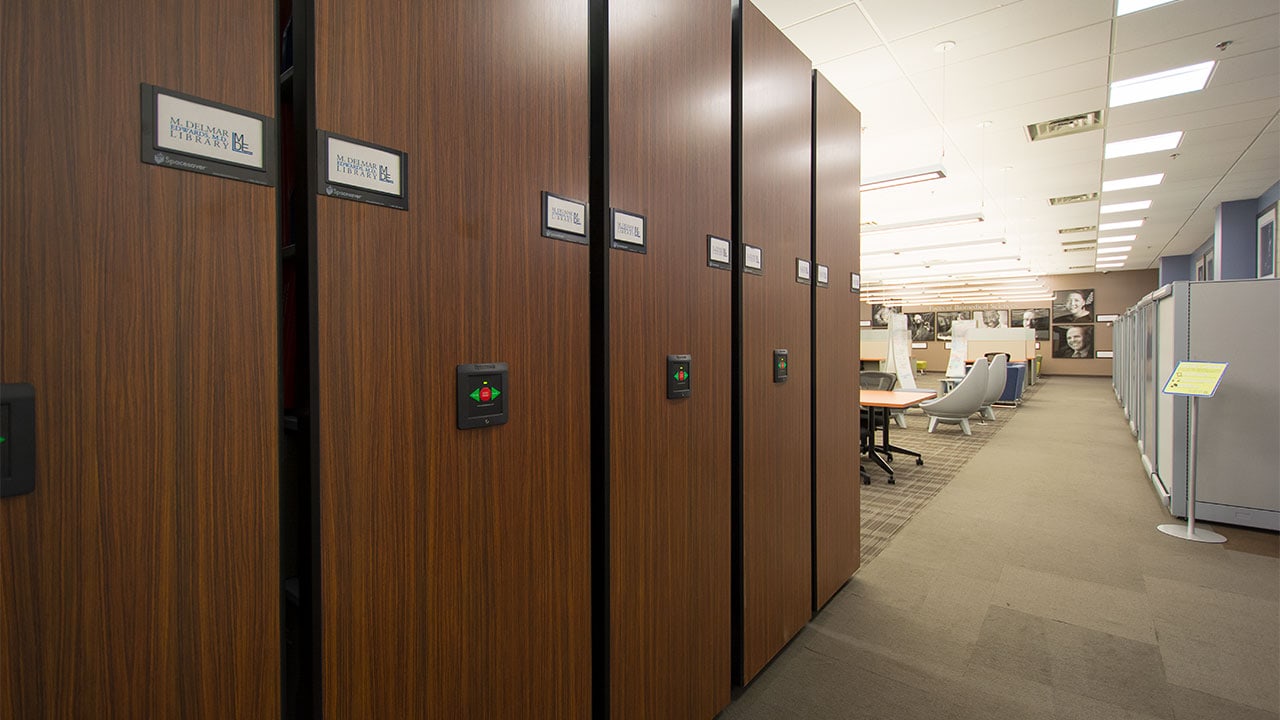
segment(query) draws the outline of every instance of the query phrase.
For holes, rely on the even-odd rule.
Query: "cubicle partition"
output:
[[[1149,295],[1124,314],[1116,324],[1117,371],[1114,380],[1117,396],[1125,409],[1145,467],[1157,492],[1174,516],[1184,517],[1188,510],[1188,479],[1191,471],[1189,402],[1186,397],[1163,394],[1163,386],[1180,360],[1217,361],[1230,363],[1215,397],[1200,400],[1196,466],[1197,492],[1195,514],[1198,519],[1280,530],[1280,485],[1275,482],[1280,452],[1273,433],[1280,424],[1280,380],[1274,370],[1280,350],[1280,280],[1247,280],[1210,282],[1176,282]],[[1246,308],[1251,324],[1223,322],[1223,318],[1239,315]]]

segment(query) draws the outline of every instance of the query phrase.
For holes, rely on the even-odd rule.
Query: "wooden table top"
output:
[[[937,396],[937,392],[930,390],[897,390],[889,391],[860,389],[860,404],[871,407],[904,408],[910,407]]]

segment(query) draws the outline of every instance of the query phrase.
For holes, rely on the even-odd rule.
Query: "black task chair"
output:
[[[882,419],[881,413],[873,413],[870,408],[862,407],[861,412],[861,454],[866,454],[874,441],[875,431],[888,419]],[[861,371],[860,376],[860,388],[871,390],[892,390],[896,387],[897,377],[891,373],[875,371]],[[860,468],[860,474],[863,484],[869,485],[871,481],[869,475]]]

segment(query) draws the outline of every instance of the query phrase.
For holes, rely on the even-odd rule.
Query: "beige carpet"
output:
[[[1015,416],[1017,408],[995,407],[995,421],[980,422],[976,417],[971,420],[971,436],[964,435],[958,425],[939,425],[934,433],[927,433],[928,419],[919,409],[909,409],[906,416],[907,428],[901,428],[895,423],[890,429],[891,444],[921,453],[926,463],[918,467],[913,456],[898,454],[893,457],[895,484],[888,484],[886,474],[872,461],[864,459],[863,466],[872,477],[872,483],[861,488],[861,562],[864,567],[886,546],[889,540],[919,512],[999,430]],[[917,383],[921,389],[936,390],[941,374],[917,375]],[[1047,379],[1025,390],[1024,401],[1029,403]]]
[[[1154,526],[1169,520],[1145,477],[1133,439],[1106,379],[1054,377],[1039,390],[880,551],[721,716],[725,718],[1054,719],[1277,720],[1280,716],[1280,560],[1233,549],[1231,545],[1199,545],[1160,534]]]

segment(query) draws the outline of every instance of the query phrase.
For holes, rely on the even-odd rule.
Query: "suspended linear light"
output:
[[[1153,175],[1140,176],[1104,181],[1102,185],[1102,192],[1108,192],[1159,185],[1163,181],[1164,173],[1151,174]]]
[[[1100,245],[1104,244],[1113,243],[1130,242],[1135,240],[1137,236],[1132,234],[1128,235],[1123,235],[1097,238],[1096,243]]]
[[[1138,201],[1123,203],[1118,203],[1100,206],[1099,214],[1110,214],[1150,209],[1152,201],[1147,200]]]
[[[866,227],[861,231],[863,236],[911,229],[926,228],[933,228],[982,222],[986,221],[981,213],[945,217],[891,224]]]
[[[1132,246],[1128,245],[1117,245],[1113,246],[1101,247],[1096,250],[1096,255],[1101,255],[1123,253],[1130,251]]]
[[[1103,223],[1098,228],[1103,231],[1112,230],[1131,229],[1141,227],[1145,220],[1139,219],[1140,220],[1123,221],[1108,223]]]
[[[861,184],[860,188],[861,192],[867,192],[882,189],[947,178],[945,170],[940,164],[906,171],[902,171],[874,177]]]

